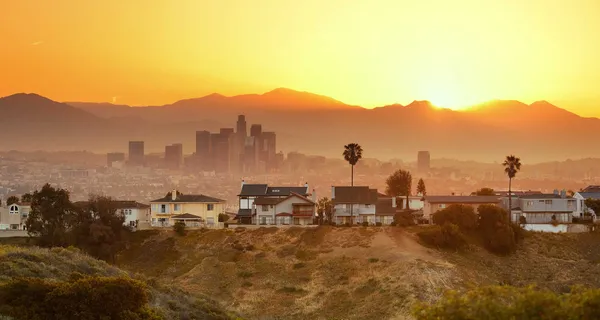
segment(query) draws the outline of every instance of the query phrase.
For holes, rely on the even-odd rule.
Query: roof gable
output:
[[[243,184],[239,196],[257,196],[266,195],[268,186],[267,184]]]
[[[376,189],[371,189],[366,186],[343,186],[335,187],[334,185],[334,194],[332,198],[334,204],[376,204],[378,197],[378,193]]]
[[[208,196],[202,194],[196,195],[190,195],[178,194],[175,200],[172,199],[170,195],[166,196],[162,198],[151,201],[151,203],[176,203],[174,202],[181,203],[222,203],[226,201],[220,199]]]

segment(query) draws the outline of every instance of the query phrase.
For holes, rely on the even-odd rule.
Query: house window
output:
[[[262,211],[265,212],[269,210],[269,206],[267,205],[262,205]]]
[[[209,227],[210,226],[214,225],[214,218],[212,217],[207,217],[206,219],[206,223]]]
[[[534,201],[527,201],[526,204],[528,206],[533,206],[534,205]]]
[[[446,208],[446,204],[439,204],[439,208],[441,209],[445,209]]]
[[[351,209],[351,205],[350,204],[346,204],[346,211],[350,211]]]
[[[160,213],[166,213],[167,211],[167,206],[165,204],[161,204],[160,207]]]
[[[553,200],[545,200],[545,204],[548,205],[552,205],[553,204]]]
[[[181,207],[181,205],[179,204],[174,204],[174,211],[179,211]]]
[[[571,210],[574,210],[576,206],[576,204],[575,200],[568,200],[567,203],[567,208]]]
[[[365,208],[369,208],[371,206],[369,204],[365,204]]]
[[[207,204],[207,211],[213,211],[214,209],[214,204]]]

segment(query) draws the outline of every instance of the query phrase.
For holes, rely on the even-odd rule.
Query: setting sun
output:
[[[143,0],[124,1],[110,0],[99,2],[58,0],[54,1],[12,1],[3,3],[0,12],[2,42],[0,46],[1,96],[23,91],[39,93],[58,100],[109,101],[136,105],[163,104],[216,92],[227,95],[264,92],[280,86],[327,95],[347,103],[372,107],[413,100],[429,100],[440,106],[457,109],[492,99],[517,99],[528,103],[545,98],[580,114],[600,115],[595,107],[600,101],[594,84],[599,82],[600,62],[596,59],[600,44],[596,39],[596,30],[600,30],[600,20],[594,16],[600,9],[598,1],[579,0],[575,4],[554,0],[510,1],[497,2],[474,0],[447,1],[443,0],[413,1],[384,0],[371,2],[324,1],[310,0],[300,2],[259,0],[253,1],[155,1],[151,7]]]

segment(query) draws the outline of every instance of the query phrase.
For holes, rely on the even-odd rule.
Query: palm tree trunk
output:
[[[508,210],[509,214],[509,223],[513,222],[512,221],[512,190],[511,192],[512,186],[512,178],[509,178],[509,206]]]
[[[353,215],[353,204],[351,204],[350,209],[351,207],[350,214],[351,212],[350,220],[350,224],[352,225],[354,224]],[[353,188],[353,171],[354,165],[351,165],[351,185]]]
[[[407,211],[410,210],[409,201],[409,195],[407,192],[406,199],[406,209]]]

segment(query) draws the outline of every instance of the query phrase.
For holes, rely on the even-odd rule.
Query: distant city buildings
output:
[[[129,154],[128,163],[133,166],[143,166],[144,164],[144,157],[145,153],[144,146],[144,141],[129,141]]]
[[[183,148],[182,144],[173,144],[165,147],[165,153],[164,157],[165,161],[165,167],[172,169],[178,169],[182,166],[183,162]]]
[[[124,162],[125,160],[125,154],[123,153],[116,152],[112,153],[108,153],[107,156],[107,167],[112,167],[114,162]]]
[[[419,151],[418,154],[417,165],[418,171],[422,173],[429,172],[430,170],[430,164],[431,160],[430,159],[430,155],[429,151]]]

